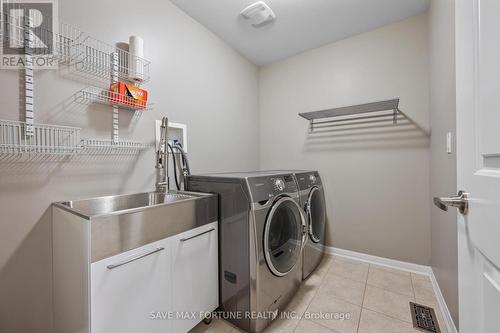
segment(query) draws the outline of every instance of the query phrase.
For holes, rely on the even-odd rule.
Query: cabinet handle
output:
[[[210,228],[210,229],[195,235],[190,237],[180,239],[181,242],[184,242],[192,239],[202,235],[206,234],[215,230],[215,228]]]
[[[148,256],[161,251],[165,250],[165,248],[164,247],[160,247],[146,253],[135,256],[118,263],[108,265],[107,268],[111,270],[113,269],[132,262],[137,260]]]

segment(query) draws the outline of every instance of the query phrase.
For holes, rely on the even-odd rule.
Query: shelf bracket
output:
[[[115,105],[113,105],[112,109],[113,113],[112,130],[112,140],[114,144],[118,144],[119,140],[119,108]],[[117,83],[118,81],[118,61],[119,61],[117,52],[113,52],[111,55],[111,60],[112,64],[111,68],[112,70],[111,75],[111,79],[112,83]]]

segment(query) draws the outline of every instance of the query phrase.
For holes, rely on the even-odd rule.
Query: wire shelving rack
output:
[[[149,109],[137,101],[133,103],[118,94],[92,86],[77,93],[77,101],[84,103],[98,103],[110,105],[113,109],[112,140],[88,139],[80,139],[81,128],[52,125],[34,124],[35,111],[34,102],[33,56],[42,55],[49,56],[56,64],[69,66],[91,78],[102,79],[112,82],[123,81],[132,82],[137,86],[150,80],[150,61],[131,53],[126,50],[99,40],[69,24],[61,23],[56,26],[51,25],[51,20],[46,18],[36,29],[38,38],[34,38],[30,32],[30,21],[23,14],[18,17],[10,16],[5,12],[0,14],[0,36],[4,43],[25,47],[25,122],[0,120],[0,154],[17,154],[21,153],[46,154],[73,154],[88,148],[109,148],[111,152],[123,149],[149,149],[149,144],[136,141],[119,140],[118,109],[140,110]],[[41,41],[50,41],[50,48],[40,48]]]

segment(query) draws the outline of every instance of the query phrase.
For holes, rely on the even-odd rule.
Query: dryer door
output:
[[[264,235],[264,251],[267,264],[272,273],[278,276],[283,276],[290,272],[295,266],[299,260],[301,254],[303,238],[303,234],[304,216],[300,207],[291,197],[283,197],[274,203],[270,210],[266,220]]]
[[[324,195],[321,189],[315,186],[311,190],[309,194],[305,209],[306,211],[309,236],[311,240],[315,243],[319,243],[324,237],[325,228],[326,220],[326,209],[325,204]]]

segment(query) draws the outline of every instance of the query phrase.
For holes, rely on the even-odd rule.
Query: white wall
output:
[[[139,35],[145,39],[145,54],[152,62],[152,79],[146,86],[155,110],[145,112],[138,118],[132,118],[131,113],[122,110],[120,120],[123,137],[147,141],[153,141],[153,121],[165,114],[173,121],[187,124],[191,166],[194,172],[257,169],[259,164],[258,145],[255,138],[258,131],[258,70],[218,38],[183,13],[168,1],[119,1],[92,1],[60,0],[60,20],[72,24],[107,42],[128,42],[128,35]],[[1,159],[0,167],[0,332],[17,333],[51,333],[51,237],[49,204],[54,201],[149,190],[154,189],[154,155],[151,149],[138,156],[80,156],[66,160],[19,162],[14,159]],[[86,85],[64,76],[64,71],[47,71],[35,73],[36,122],[77,126],[84,127],[83,136],[109,138],[111,126],[111,108],[98,106],[82,107],[73,102],[72,95]],[[0,119],[19,120],[19,72],[2,70],[0,74]]]
[[[455,144],[455,124],[456,118],[455,111],[455,24],[454,20],[455,10],[455,0],[431,1],[429,12],[429,43],[430,65],[430,100],[431,122],[433,133],[431,141],[431,196],[440,196],[451,195],[457,192],[457,169],[455,147],[452,154],[446,154],[446,133],[451,131]],[[454,211],[444,212],[433,206],[431,212],[431,263],[433,270],[456,326],[458,327],[458,275],[457,232],[457,217]]]
[[[428,87],[428,64],[427,15],[424,14],[360,35],[318,48],[264,67],[260,69],[260,87],[261,169],[318,169],[325,183],[328,211],[328,245],[390,258],[423,264],[430,264],[429,183],[429,143],[425,135],[411,127],[378,127],[363,130],[331,131],[318,135],[308,135],[308,121],[298,117],[298,113],[397,97],[401,98],[400,107],[424,127],[429,128]]]

